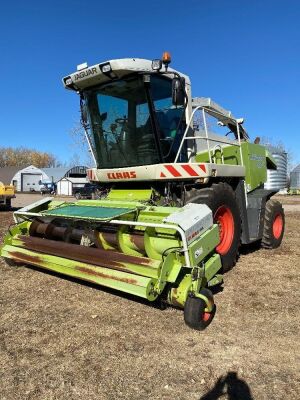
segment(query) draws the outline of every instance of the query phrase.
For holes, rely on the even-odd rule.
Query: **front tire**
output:
[[[188,202],[192,202],[196,203],[205,204],[212,210],[214,223],[219,224],[220,236],[220,242],[216,249],[221,258],[223,271],[226,272],[230,270],[236,263],[241,239],[241,220],[239,208],[235,198],[235,194],[231,186],[226,183],[220,182],[222,183],[214,184],[211,187],[198,190],[194,189],[191,190]]]
[[[213,309],[212,312],[206,312],[205,309],[207,307],[205,302],[203,299],[196,297],[188,296],[185,303],[184,310],[184,319],[186,324],[191,328],[197,330],[203,330],[211,323],[213,318],[215,314],[215,305],[213,305]],[[213,296],[211,291],[205,288],[204,288],[199,292],[208,298],[208,300],[214,304],[213,299]]]
[[[271,199],[267,201],[265,211],[264,225],[262,241],[262,247],[270,249],[278,248],[282,241],[284,233],[285,225],[285,217],[283,208],[280,202]]]

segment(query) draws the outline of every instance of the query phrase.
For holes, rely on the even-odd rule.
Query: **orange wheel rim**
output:
[[[282,233],[283,229],[283,218],[281,214],[277,214],[274,219],[273,224],[273,236],[276,238],[274,239],[279,239]]]
[[[214,216],[215,221],[218,223],[219,227],[220,241],[216,249],[219,254],[223,255],[227,254],[231,247],[233,241],[235,228],[233,215],[230,209],[226,206],[220,206],[217,210]]]
[[[203,321],[206,322],[210,319],[211,315],[212,314],[208,312],[204,312],[202,318]]]

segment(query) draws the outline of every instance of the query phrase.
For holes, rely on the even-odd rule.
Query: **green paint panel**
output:
[[[247,190],[251,191],[265,183],[267,179],[267,168],[266,147],[255,144],[246,142],[242,144],[242,150],[244,162],[246,169],[246,178]]]
[[[260,145],[248,142],[242,142],[241,145],[243,160],[246,172],[245,179],[247,186],[247,190],[251,191],[265,183],[267,179],[267,157],[266,148]],[[242,165],[241,161],[240,148],[236,146],[228,145],[222,146],[224,160],[224,164],[229,165]],[[205,152],[198,153],[195,158],[196,162],[200,162],[209,163],[208,151],[203,151]],[[222,163],[221,159],[218,155],[216,149],[216,152],[211,151],[212,161],[218,164]]]
[[[182,277],[182,278],[177,287],[173,288],[169,291],[168,298],[168,302],[173,305],[177,307],[183,308],[187,297],[190,291],[192,284],[192,278],[191,274],[187,274]]]
[[[70,205],[66,205],[66,206],[46,211],[40,214],[45,215],[62,216],[68,218],[91,219],[104,221],[113,219],[125,214],[135,211],[135,208],[110,208],[106,207]]]
[[[107,197],[107,199],[112,200],[133,201],[149,201],[152,195],[153,191],[152,189],[138,189],[134,190],[116,189],[112,189],[109,193]]]
[[[219,230],[217,225],[215,224],[203,234],[189,246],[189,254],[192,266],[196,266],[209,254],[214,251],[215,248],[218,244],[220,240],[219,237]]]
[[[213,256],[209,258],[209,259],[205,264],[205,277],[207,282],[209,282],[221,268],[222,266],[220,256],[219,254],[214,254]]]

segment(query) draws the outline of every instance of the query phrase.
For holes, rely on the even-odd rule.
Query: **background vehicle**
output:
[[[56,193],[56,184],[53,182],[41,182],[40,187],[40,193],[43,195],[48,194],[52,194],[52,195]]]
[[[227,271],[236,263],[240,245],[260,241],[266,249],[280,246],[284,231],[284,213],[280,203],[271,199],[274,191],[264,189],[263,185],[267,178],[267,168],[276,168],[276,163],[264,147],[250,142],[241,118],[237,119],[229,112],[208,98],[192,98],[189,77],[169,68],[170,56],[166,52],[161,60],[123,59],[106,62],[90,67],[84,65],[76,72],[62,79],[66,88],[79,92],[83,124],[96,167],[87,171],[90,181],[106,189],[108,196],[103,200],[78,201],[74,204],[62,204],[46,199],[14,213],[18,224],[11,235],[7,235],[1,253],[6,259],[25,262],[90,281],[154,301],[158,300],[184,308],[185,322],[194,329],[204,329],[213,318],[215,308],[212,294],[209,288],[222,282],[222,273]],[[217,130],[224,130],[224,135],[212,130],[213,119]]]
[[[98,187],[97,185],[89,183],[85,183],[83,187],[76,187],[74,190],[74,195],[76,198],[77,199],[85,198],[87,199],[91,199],[95,197]]]
[[[0,208],[10,208],[11,206],[11,199],[14,198],[15,198],[15,189],[13,185],[4,185],[0,180]]]

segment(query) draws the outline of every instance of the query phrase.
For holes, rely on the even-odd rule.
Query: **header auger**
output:
[[[203,329],[212,321],[215,308],[210,287],[222,283],[222,274],[235,265],[240,245],[258,241],[268,248],[280,246],[284,231],[284,216],[282,206],[271,198],[274,192],[264,189],[268,168],[276,168],[276,164],[263,146],[250,142],[241,118],[237,118],[209,98],[192,98],[189,77],[169,68],[170,56],[166,52],[162,60],[124,59],[107,61],[90,67],[82,63],[76,72],[62,79],[65,87],[79,93],[83,127],[95,164],[88,172],[89,179],[98,185],[102,195],[100,200],[78,201],[74,203],[58,202],[49,197],[14,213],[16,224],[7,233],[0,254],[10,262],[30,264],[139,296],[149,300],[184,308],[184,319],[191,328]],[[214,132],[212,120],[217,127],[218,133]],[[224,135],[218,134],[223,129]]]

